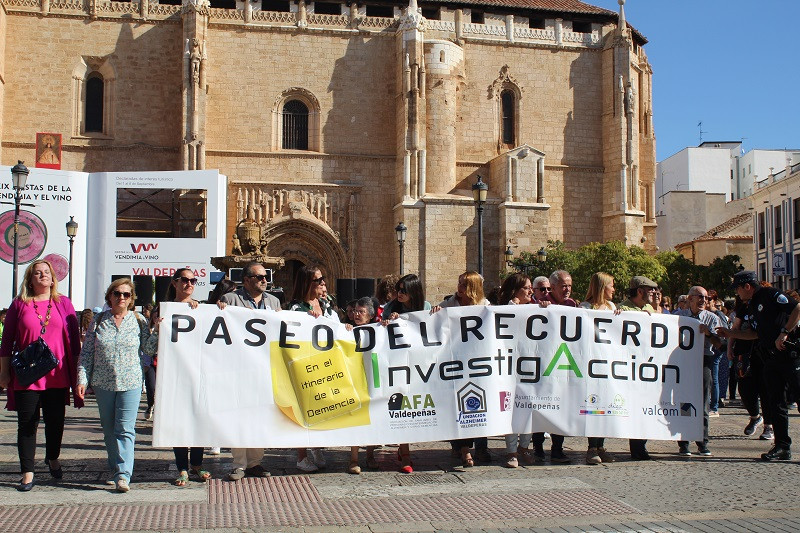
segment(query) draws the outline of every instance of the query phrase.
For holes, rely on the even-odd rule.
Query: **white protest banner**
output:
[[[297,312],[276,312],[203,305],[192,311],[187,304],[162,303],[154,439],[154,446],[317,447],[434,441],[540,431],[575,436],[617,437],[672,440],[700,440],[702,436],[702,384],[703,338],[692,318],[629,312],[618,314],[552,306],[544,309],[534,305],[448,308],[429,316],[428,312],[411,313],[385,327],[377,323],[350,331],[337,322]]]

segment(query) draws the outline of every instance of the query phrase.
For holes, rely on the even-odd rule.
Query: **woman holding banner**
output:
[[[533,294],[532,282],[528,276],[520,272],[516,272],[505,279],[500,289],[500,295],[498,301],[503,305],[533,304],[532,298]],[[532,437],[531,433],[525,434],[509,434],[505,436],[506,448],[506,460],[503,466],[510,468],[518,468],[520,459],[524,464],[532,465],[535,460],[529,448]]]
[[[78,320],[71,302],[67,297],[58,293],[57,282],[52,266],[47,260],[38,260],[31,263],[25,271],[19,292],[7,312],[0,350],[0,388],[7,388],[7,410],[17,410],[18,421],[17,440],[22,477],[16,490],[29,491],[34,487],[34,473],[36,438],[40,415],[44,415],[46,448],[45,462],[53,478],[62,479],[63,471],[59,461],[65,418],[65,406],[69,404],[69,389],[76,390],[77,361],[80,350],[80,336]],[[22,383],[11,367],[12,355],[42,340],[57,362],[55,367],[32,383]],[[75,408],[83,407],[83,400],[74,395]]]
[[[290,311],[305,312],[317,318],[322,317],[332,319],[335,314],[328,298],[325,278],[320,268],[313,265],[303,265],[298,271],[295,278],[293,292],[293,300],[288,307]],[[297,452],[297,467],[304,472],[314,472],[328,465],[322,449],[313,449],[299,448]]]
[[[489,305],[489,301],[484,297],[483,278],[477,271],[467,271],[459,276],[456,293],[450,296],[433,308],[434,312],[447,307],[478,305]],[[473,439],[458,439],[450,442],[454,456],[459,453],[463,467],[474,467],[474,461],[470,450],[474,442],[476,457],[481,463],[488,463],[492,460],[488,450],[488,439],[484,437]]]
[[[586,297],[584,302],[580,304],[580,308],[599,310],[613,311],[618,314],[617,308],[612,299],[615,293],[614,282],[614,278],[610,275],[604,272],[597,272],[592,275]],[[588,447],[586,455],[586,463],[592,465],[604,463],[611,463],[615,462],[615,458],[605,450],[603,437],[588,437]]]
[[[121,278],[112,282],[106,291],[105,299],[110,309],[99,314],[93,321],[86,334],[79,361],[77,395],[83,400],[87,387],[91,386],[95,394],[106,447],[108,463],[118,492],[128,492],[134,464],[135,426],[141,395],[143,372],[140,360],[140,352],[151,356],[155,353],[157,337],[151,336],[149,326],[144,318],[133,310],[136,297],[134,286],[130,278]]]
[[[204,447],[173,447],[177,469],[179,474],[172,484],[180,487],[185,486],[188,482],[190,475],[199,481],[204,482],[212,477],[210,472],[202,468]],[[186,303],[194,310],[200,303],[192,297],[197,280],[190,268],[179,268],[175,272],[167,291],[166,300],[181,303]],[[153,335],[158,335],[156,329]]]
[[[352,319],[353,324],[346,324],[347,329],[351,330],[355,327],[363,326],[375,322],[375,308],[372,298],[368,297],[363,297],[353,302]],[[348,473],[353,474],[361,474],[361,469],[358,463],[358,458],[359,446],[353,446],[351,449],[351,455],[348,469]],[[366,467],[373,470],[379,468],[374,456],[375,446],[366,446]]]
[[[395,285],[396,295],[395,299],[386,304],[383,313],[382,325],[388,325],[389,321],[397,320],[401,314],[412,312],[427,310],[431,310],[431,304],[425,300],[424,292],[421,281],[417,275],[413,274],[409,274],[400,278]],[[401,463],[400,473],[412,473],[413,469],[410,457],[410,451],[409,444],[400,444],[398,450],[398,458]]]

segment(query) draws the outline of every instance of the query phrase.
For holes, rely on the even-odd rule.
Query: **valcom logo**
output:
[[[140,253],[143,251],[148,251],[157,249],[158,243],[152,244],[154,243],[130,243],[131,248],[134,253]]]

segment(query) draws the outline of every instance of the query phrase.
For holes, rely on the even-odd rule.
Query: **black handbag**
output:
[[[40,379],[49,373],[58,366],[58,361],[53,353],[42,337],[41,337],[22,350],[15,352],[12,357],[11,365],[15,375],[20,386],[27,387]]]

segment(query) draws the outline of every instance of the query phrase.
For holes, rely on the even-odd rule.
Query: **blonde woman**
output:
[[[434,307],[432,311],[436,312],[442,308],[459,306],[478,305],[489,305],[489,301],[485,298],[483,286],[484,278],[476,271],[466,271],[459,276],[456,293],[444,299],[439,305]],[[473,439],[461,439],[450,441],[453,453],[460,455],[462,466],[467,467],[474,467],[474,460],[470,451],[474,442],[475,448],[475,455],[479,462],[486,463],[491,462],[491,457],[488,451],[488,439],[484,437]]]
[[[587,309],[613,311],[618,314],[617,308],[612,299],[615,293],[614,282],[614,278],[610,275],[604,272],[598,272],[592,275],[586,297],[584,302],[580,304],[580,307]],[[586,455],[586,463],[591,465],[605,463],[611,463],[615,461],[614,457],[605,450],[603,437],[588,437],[588,449]]]
[[[63,470],[59,460],[64,428],[65,408],[70,402],[70,389],[72,389],[74,405],[79,408],[83,406],[83,400],[76,395],[77,364],[81,346],[78,320],[71,301],[58,291],[58,283],[51,264],[45,260],[37,260],[30,264],[25,271],[19,292],[7,312],[0,351],[0,387],[7,389],[7,410],[17,411],[18,426],[17,443],[22,477],[16,490],[27,492],[33,488],[36,441],[40,417],[44,418],[46,447],[45,462],[52,477],[60,480],[63,476]],[[58,362],[55,368],[33,383],[22,384],[12,370],[11,361],[14,350],[22,351],[40,338],[44,340]]]

